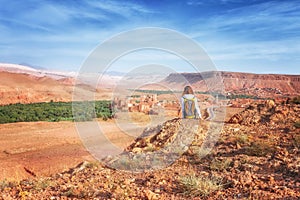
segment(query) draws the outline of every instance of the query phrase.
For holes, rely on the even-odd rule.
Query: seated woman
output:
[[[200,118],[202,119],[201,115],[200,110],[196,96],[195,96],[192,88],[190,87],[192,86],[186,86],[184,89],[181,99],[181,104],[182,118],[189,119],[196,119]]]

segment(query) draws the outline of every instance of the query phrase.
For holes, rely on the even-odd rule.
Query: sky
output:
[[[55,70],[68,71],[78,71],[85,61],[94,50],[105,41],[121,33],[142,27],[156,27],[170,29],[184,35],[198,43],[205,51],[215,65],[217,70],[242,72],[265,73],[300,74],[300,0],[185,0],[181,1],[167,0],[140,1],[136,0],[125,1],[87,0],[66,0],[62,1],[50,0],[0,0],[0,63],[8,63],[23,64]],[[180,60],[170,55],[166,56],[160,52],[141,51],[130,56],[122,62],[118,61],[112,71],[125,71],[130,67],[154,62],[160,64],[161,60],[167,60],[166,65],[174,66],[175,71],[183,72],[189,70]],[[128,62],[135,58],[139,58],[139,62]]]

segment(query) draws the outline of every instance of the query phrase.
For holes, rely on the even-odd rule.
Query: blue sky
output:
[[[54,70],[77,71],[94,48],[102,42],[121,32],[143,27],[157,27],[173,29],[184,34],[199,43],[205,50],[215,64],[218,70],[260,73],[271,73],[300,74],[300,0],[247,0],[191,0],[177,1],[171,0],[149,1],[103,1],[89,0],[85,1],[73,0],[58,1],[52,0],[0,0],[0,63],[26,63]],[[127,66],[119,65],[115,70],[124,71]],[[189,71],[178,65],[175,70],[182,71]]]

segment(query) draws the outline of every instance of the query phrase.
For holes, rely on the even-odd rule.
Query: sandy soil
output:
[[[0,125],[0,158],[1,162],[0,175],[3,179],[21,179],[32,175],[24,170],[27,169],[38,176],[45,176],[56,172],[65,170],[70,167],[73,166],[84,159],[91,159],[88,153],[82,145],[79,139],[73,123],[69,122],[60,122],[56,123],[46,122],[33,122],[29,123],[22,123],[4,124]]]
[[[10,180],[21,179],[32,176],[28,171],[32,172],[37,176],[46,176],[55,173],[61,172],[75,166],[79,163],[85,160],[95,160],[86,149],[83,144],[78,134],[75,123],[71,122],[32,122],[28,123],[0,124],[0,163],[1,161],[0,175],[1,179],[6,179]],[[107,137],[111,140],[118,146],[122,148],[128,145],[133,139],[133,138],[120,132],[113,121],[99,122]]]

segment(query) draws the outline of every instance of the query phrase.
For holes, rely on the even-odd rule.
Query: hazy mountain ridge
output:
[[[243,94],[261,97],[278,97],[295,96],[300,94],[300,75],[272,74],[258,74],[234,72],[215,71],[199,73],[172,73],[166,76],[163,75],[127,74],[115,76],[108,74],[100,75],[102,74],[88,74],[79,76],[77,72],[58,72],[46,70],[38,70],[27,66],[12,64],[0,63],[0,105],[14,103],[25,103],[55,101],[71,101],[74,88],[75,85],[83,85],[82,90],[97,91],[98,95],[106,99],[110,97],[100,91],[108,90],[125,85],[129,87],[132,81],[134,86],[141,84],[139,89],[162,90],[177,90],[181,91],[185,85],[192,85],[195,91],[221,91],[233,94]],[[98,78],[98,75],[102,78]]]
[[[75,72],[59,72],[43,70],[39,70],[26,66],[14,64],[0,63],[0,105],[12,104],[17,103],[31,103],[40,102],[59,101],[66,102],[71,101],[75,84],[80,85],[83,91],[83,96],[85,91],[95,91],[92,87],[79,81],[77,81]]]
[[[38,77],[41,77],[46,76],[54,79],[58,79],[72,77],[76,77],[78,73],[74,72],[55,71],[54,71],[41,68],[37,69],[30,66],[18,64],[2,63],[0,63],[0,72],[8,72],[15,73],[26,74]]]
[[[173,73],[163,80],[162,83],[167,85],[173,89],[182,89],[184,85],[189,84],[193,86],[196,90],[203,91],[221,91],[224,86],[223,91],[236,94],[245,94],[262,96],[265,95],[269,96],[273,94],[280,95],[298,95],[300,92],[300,75],[274,74],[264,74],[244,73],[240,72],[210,71],[212,72],[194,73]]]

